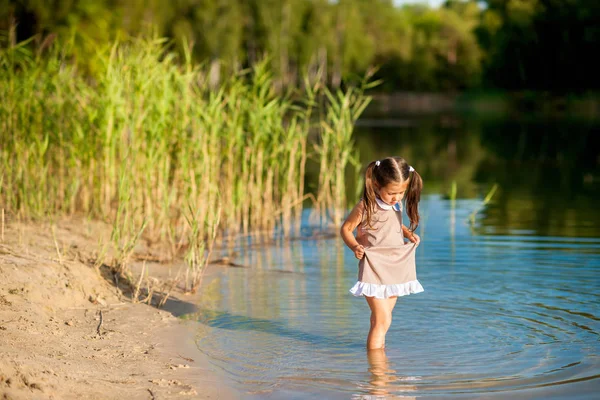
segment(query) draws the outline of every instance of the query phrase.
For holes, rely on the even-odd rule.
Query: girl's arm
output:
[[[364,247],[358,243],[353,233],[357,226],[361,223],[364,209],[364,205],[362,199],[354,208],[348,216],[342,225],[340,230],[340,234],[343,240],[348,247],[354,252],[356,257],[360,259],[364,256]]]

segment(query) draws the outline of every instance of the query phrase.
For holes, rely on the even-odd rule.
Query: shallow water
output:
[[[477,200],[458,200],[455,205],[437,195],[427,195],[422,202],[423,222],[420,229],[423,240],[417,251],[417,275],[426,292],[400,298],[393,314],[394,319],[386,340],[387,351],[367,353],[364,348],[369,322],[369,309],[364,299],[352,297],[347,290],[356,282],[357,262],[338,237],[316,240],[297,240],[241,253],[235,261],[250,268],[223,268],[205,288],[197,313],[189,316],[201,322],[197,337],[198,348],[208,355],[217,370],[222,370],[248,398],[306,399],[315,397],[332,399],[421,398],[441,397],[472,398],[594,398],[600,390],[600,238],[596,237],[597,222],[577,219],[568,221],[572,229],[583,229],[586,237],[550,235],[535,224],[520,225],[514,230],[499,221],[502,208],[492,206],[482,212],[473,227],[466,222],[469,213],[481,203]]]

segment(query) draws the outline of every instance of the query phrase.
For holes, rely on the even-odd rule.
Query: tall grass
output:
[[[190,56],[178,60],[162,40],[132,39],[99,49],[95,57],[93,73],[83,73],[77,69],[76,57],[68,43],[52,46],[43,53],[32,53],[23,45],[8,45],[0,50],[0,200],[3,206],[21,218],[42,218],[48,215],[81,213],[113,223],[113,240],[124,263],[141,233],[149,243],[168,241],[173,249],[181,249],[183,240],[201,250],[199,241],[215,236],[217,222],[219,235],[272,231],[279,228],[287,235],[301,216],[305,197],[304,176],[307,158],[314,157],[321,166],[321,180],[317,199],[322,209],[333,210],[329,216],[338,223],[345,208],[344,169],[356,156],[351,137],[353,123],[369,102],[362,89],[325,93],[328,99],[325,112],[314,113],[322,90],[307,83],[301,91],[285,96],[276,93],[267,62],[228,77],[216,88],[208,87],[208,68],[192,64]],[[315,153],[310,152],[309,135],[316,132],[320,140]],[[199,265],[195,255],[190,255],[190,265]]]
[[[345,178],[345,173],[348,166],[354,167],[357,177],[361,166],[359,161],[358,152],[354,145],[353,137],[354,125],[356,121],[370,102],[370,98],[364,95],[364,88],[349,87],[346,91],[338,90],[333,93],[328,89],[324,89],[326,100],[326,110],[325,117],[320,123],[321,132],[319,141],[314,146],[319,160],[320,172],[316,207],[322,221],[329,220],[336,226],[340,224],[347,210],[347,204]]]

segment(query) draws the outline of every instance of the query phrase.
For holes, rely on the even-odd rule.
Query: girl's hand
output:
[[[421,239],[420,238],[416,233],[413,233],[409,231],[408,230],[405,234],[405,236],[410,242],[415,243],[419,243]]]
[[[352,249],[356,258],[358,259],[362,259],[364,256],[364,247],[361,245],[359,244],[355,246]]]

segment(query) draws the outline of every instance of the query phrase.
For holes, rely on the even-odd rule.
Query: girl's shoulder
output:
[[[358,216],[362,222],[362,220],[365,214],[366,206],[364,200],[361,198],[352,209],[352,213]]]
[[[364,199],[362,197],[358,202],[355,207],[356,210],[360,211],[361,215],[365,213],[366,209],[366,203]]]

